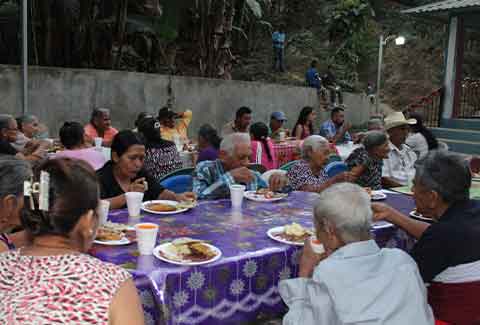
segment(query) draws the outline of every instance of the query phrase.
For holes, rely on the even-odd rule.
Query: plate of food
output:
[[[196,202],[192,201],[193,202],[181,202],[165,200],[154,200],[152,201],[147,201],[142,203],[142,209],[147,212],[155,214],[165,215],[176,214],[184,212],[196,206]]]
[[[126,229],[122,231],[105,225],[102,225],[97,229],[97,233],[95,238],[94,243],[102,245],[113,246],[118,246],[130,244],[132,241],[127,237],[126,233]]]
[[[222,252],[216,247],[201,240],[183,237],[185,238],[178,238],[170,242],[162,244],[154,248],[153,252],[154,256],[163,261],[173,264],[185,266],[193,266],[202,265],[214,262],[222,256]]]
[[[425,217],[415,209],[411,211],[410,214],[411,217],[420,221],[431,223],[435,222],[434,221],[434,219],[426,217]]]
[[[371,198],[372,201],[386,200],[387,196],[382,190],[372,190],[371,188],[367,187],[363,188],[365,189]]]
[[[247,199],[258,202],[273,202],[281,200],[289,196],[285,193],[281,193],[273,192],[267,189],[260,189],[256,191],[246,191],[244,195]]]
[[[291,223],[293,224],[271,228],[267,232],[268,237],[276,241],[286,244],[299,246],[303,246],[306,239],[310,238],[314,232],[296,223]]]

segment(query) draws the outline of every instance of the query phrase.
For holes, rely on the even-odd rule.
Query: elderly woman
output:
[[[35,138],[40,131],[40,125],[37,117],[32,115],[25,115],[16,119],[18,128],[18,131],[16,141],[12,145],[15,149],[19,151],[23,151],[28,142]]]
[[[471,184],[471,174],[468,165],[461,156],[444,151],[432,151],[423,159],[417,162],[414,184],[412,189],[417,208],[417,212],[434,219],[436,223],[430,224],[415,220],[386,205],[380,204],[373,204],[376,219],[384,219],[401,227],[418,240],[411,252],[412,256],[417,263],[424,282],[430,283],[429,289],[429,300],[437,318],[452,324],[474,324],[479,318],[480,302],[477,298],[480,286],[480,201],[470,200],[469,191]]]
[[[299,266],[299,278],[281,281],[279,286],[280,294],[290,309],[283,321],[284,325],[302,325],[325,324],[331,325],[356,324],[402,324],[430,325],[434,323],[432,313],[426,299],[426,291],[415,263],[406,253],[398,249],[380,249],[372,238],[370,233],[372,213],[369,196],[362,188],[354,184],[343,183],[337,184],[322,192],[314,208],[314,221],[316,236],[325,248],[325,253],[320,255],[315,253],[309,239],[305,243]]]
[[[0,308],[0,318],[10,324],[105,324],[134,324],[139,325],[143,324],[143,313],[138,294],[130,274],[122,268],[98,260],[86,254],[90,248],[98,227],[98,217],[96,213],[99,195],[97,179],[92,168],[82,161],[67,159],[50,160],[40,166],[34,176],[34,181],[39,182],[41,172],[49,173],[49,182],[46,188],[49,196],[47,206],[40,204],[44,200],[45,192],[31,193],[22,216],[22,224],[32,239],[29,246],[0,255],[0,290],[2,297]]]
[[[330,179],[325,175],[324,170],[325,165],[331,153],[331,148],[328,140],[321,136],[313,135],[305,139],[302,146],[302,157],[303,159],[298,162],[288,171],[287,175],[289,183],[293,190],[312,192],[320,192],[332,185],[339,182],[355,180],[350,172],[340,174]]]
[[[23,231],[12,234],[7,234],[8,231],[16,227],[20,226],[20,217],[24,204],[23,192],[24,190],[24,181],[28,180],[31,175],[31,169],[28,162],[13,157],[5,156],[0,159],[0,248],[1,252],[23,246],[27,240]]]
[[[144,168],[144,164],[146,153],[145,145],[143,140],[139,134],[129,130],[119,132],[114,138],[111,147],[111,152],[112,160],[106,163],[97,173],[98,178],[101,190],[100,195],[102,199],[110,200],[110,209],[117,209],[126,207],[125,192],[144,192],[144,201],[159,199],[181,201],[196,199],[193,193],[176,194],[163,188]]]
[[[380,190],[382,187],[382,171],[383,159],[387,159],[390,149],[387,135],[381,131],[370,131],[365,134],[363,141],[363,146],[354,150],[350,155],[345,162],[355,178],[357,184],[363,187],[368,187],[374,190]]]
[[[118,133],[118,130],[113,127],[112,128],[110,110],[106,108],[97,108],[92,111],[90,122],[84,128],[87,142],[92,143],[94,142],[94,138],[99,137],[103,139],[102,142],[103,146],[110,146],[114,136]]]

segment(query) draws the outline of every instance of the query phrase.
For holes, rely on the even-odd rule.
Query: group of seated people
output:
[[[169,120],[166,124],[147,114],[137,121],[135,130],[117,131],[111,127],[109,111],[102,109],[94,112],[87,127],[75,122],[67,122],[59,129],[60,141],[66,149],[38,162],[32,170],[31,159],[36,159],[12,147],[19,133],[17,122],[9,116],[0,116],[0,146],[2,155],[0,159],[0,252],[0,291],[3,298],[0,307],[0,318],[20,323],[29,321],[67,323],[73,319],[86,323],[123,324],[143,324],[142,308],[131,276],[122,269],[84,254],[91,247],[98,225],[97,207],[100,198],[109,200],[111,209],[126,208],[125,192],[144,192],[144,200],[163,199],[179,201],[229,198],[229,185],[238,183],[245,184],[247,190],[269,188],[273,191],[303,191],[320,193],[313,212],[316,236],[327,252],[316,255],[307,240],[300,261],[298,278],[281,281],[279,291],[289,308],[284,324],[374,324],[433,324],[435,318],[454,324],[473,324],[480,321],[480,314],[475,294],[480,288],[480,245],[479,203],[469,197],[472,175],[468,162],[458,155],[430,147],[437,145],[419,125],[416,150],[405,144],[411,125],[419,124],[420,118],[406,119],[402,113],[395,113],[371,124],[371,130],[362,135],[362,146],[354,150],[346,161],[348,171],[329,178],[323,170],[332,151],[331,143],[347,137],[348,129],[336,114],[325,128],[325,136],[311,134],[303,140],[302,157],[287,173],[274,171],[266,181],[259,172],[251,169],[252,155],[259,164],[266,164],[258,150],[273,158],[269,127],[262,123],[250,124],[252,114],[245,109],[224,131],[222,140],[212,126],[202,126],[199,131],[199,162],[193,171],[193,192],[175,193],[162,187],[159,181],[165,174],[162,165],[169,171],[179,168],[176,144],[163,138],[163,128],[185,132],[189,114],[164,115],[181,120],[179,129]],[[433,224],[417,221],[384,204],[373,204],[363,187],[377,189],[406,185],[411,182],[418,213],[436,220]],[[387,220],[418,239],[410,255],[397,249],[380,249],[371,237],[372,220]],[[112,148],[109,162],[90,142],[97,137],[103,137],[103,144]],[[50,176],[47,204],[38,186],[42,172],[48,172]],[[62,295],[51,295],[49,288],[70,288]],[[31,276],[32,269],[41,274],[48,272],[49,278]],[[24,137],[35,140],[33,135],[23,125]],[[271,115],[274,120],[286,118],[278,112]],[[36,150],[44,145],[39,141]],[[172,140],[176,133],[171,130]]]

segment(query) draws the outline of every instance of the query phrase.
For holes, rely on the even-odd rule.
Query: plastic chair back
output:
[[[260,164],[251,164],[247,167],[251,170],[259,172],[261,174],[265,173],[267,170],[268,169],[264,166]]]
[[[193,177],[190,175],[176,175],[163,180],[160,184],[166,189],[178,194],[192,191],[193,183]]]
[[[179,169],[172,172],[166,175],[160,179],[160,182],[162,182],[165,180],[174,176],[183,175],[189,175],[191,176],[193,174],[194,168],[182,168],[184,169]]]
[[[294,165],[299,161],[297,160],[293,161],[292,161],[280,167],[280,169],[288,172],[293,166]]]
[[[269,180],[272,175],[277,173],[285,175],[287,174],[287,171],[279,169],[274,169],[267,171],[261,175],[262,178],[268,185],[269,181]]]
[[[335,161],[335,162],[328,163],[324,169],[325,173],[328,177],[328,178],[332,178],[337,175],[342,173],[348,171],[348,168],[346,164],[342,162]]]

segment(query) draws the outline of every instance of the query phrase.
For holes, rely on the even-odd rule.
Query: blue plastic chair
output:
[[[192,191],[193,183],[193,177],[190,175],[175,175],[177,176],[172,176],[167,178],[160,182],[161,185],[166,189],[178,194]]]
[[[325,173],[328,177],[328,178],[332,178],[337,175],[342,173],[348,171],[348,167],[344,162],[334,161],[335,162],[328,163],[324,169]]]
[[[280,167],[280,169],[288,172],[293,166],[294,165],[299,161],[297,160],[289,162],[284,165]]]

